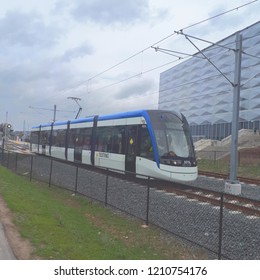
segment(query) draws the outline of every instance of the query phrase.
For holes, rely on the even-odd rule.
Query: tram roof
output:
[[[147,112],[147,110],[136,110],[134,111],[122,112],[113,114],[101,115],[97,115],[98,119],[98,121],[110,120],[114,119],[129,118],[144,116]],[[49,127],[53,125],[54,126],[58,126],[65,125],[69,122],[67,121],[56,121],[58,122],[44,124],[31,127],[34,128],[32,129]],[[95,116],[91,116],[87,117],[78,119],[74,119],[70,121],[71,124],[75,124],[87,122],[91,122],[93,121]]]
[[[83,118],[70,120],[62,121],[58,121],[53,123],[49,123],[35,126],[32,127],[32,129],[43,128],[47,128],[52,126],[58,126],[67,125],[69,121],[72,124],[77,124],[87,122],[93,122],[95,117],[98,117],[98,121],[112,120],[115,119],[130,118],[139,117],[143,116],[145,118],[147,117],[147,113],[150,111],[166,111],[164,110],[159,110],[153,109],[155,110],[139,110],[123,112],[111,114],[103,115],[90,116]],[[178,115],[176,112],[172,111],[172,113],[174,113]]]

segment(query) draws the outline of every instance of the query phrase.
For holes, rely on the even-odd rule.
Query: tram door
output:
[[[83,136],[80,132],[80,129],[76,129],[76,131],[74,141],[74,161],[78,162],[82,162],[82,158],[83,142]]]
[[[136,161],[137,143],[137,126],[129,126],[127,132],[127,138],[126,153],[125,166],[125,170],[131,172],[135,173],[136,171]]]

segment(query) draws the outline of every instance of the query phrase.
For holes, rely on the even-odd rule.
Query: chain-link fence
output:
[[[117,209],[140,219],[149,224],[153,224],[174,235],[188,243],[205,250],[209,258],[228,259],[260,259],[260,222],[259,209],[256,205],[260,205],[260,200],[249,200],[256,209],[256,215],[250,214],[228,207],[227,204],[231,204],[230,199],[231,195],[227,196],[224,192],[214,193],[215,199],[215,203],[211,203],[206,200],[202,200],[175,193],[170,193],[150,187],[153,178],[149,178],[142,184],[129,180],[124,177],[113,176],[114,173],[105,172],[101,170],[90,169],[83,166],[78,167],[68,162],[63,162],[47,157],[35,155],[26,155],[13,153],[0,149],[0,164],[10,169],[19,174],[35,180],[46,182],[50,186],[58,186],[79,194],[83,195]],[[189,187],[194,191],[200,191],[194,187]],[[233,196],[234,206],[236,202],[236,196]]]
[[[196,151],[196,155],[200,169],[204,171],[212,171],[227,174],[229,174],[230,164],[230,150],[228,149],[225,150],[221,148],[217,150],[208,150]],[[238,175],[244,177],[254,178],[259,176],[260,160],[260,148],[255,148],[253,149],[249,148],[245,148],[238,151]]]

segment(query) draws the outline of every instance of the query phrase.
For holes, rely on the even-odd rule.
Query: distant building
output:
[[[206,60],[201,58],[201,54],[197,53],[195,56],[161,73],[160,78],[159,109],[175,110],[183,113],[187,118],[190,124],[193,136],[220,140],[231,134],[232,111],[233,99],[233,88],[229,82]],[[240,113],[239,128],[248,128],[259,132],[260,124],[260,21],[238,32],[243,35],[242,50],[243,48],[242,59],[240,103]],[[216,46],[211,46],[203,50],[204,54],[224,73],[229,80],[234,81],[235,53],[231,50]],[[218,42],[218,44],[229,48],[235,49],[235,43],[236,33]]]

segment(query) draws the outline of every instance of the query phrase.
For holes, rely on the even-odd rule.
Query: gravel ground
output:
[[[215,191],[224,192],[225,186],[225,180],[202,176],[198,176],[197,180],[194,180],[196,181],[190,183],[189,181],[188,185],[189,185]],[[242,182],[240,182],[241,186],[241,196],[244,197],[256,200],[260,200],[260,186],[253,185],[249,185]]]
[[[215,207],[210,204],[157,190],[151,188],[149,195],[149,213],[148,211],[149,222],[165,229],[186,240],[189,240],[200,246],[216,253],[216,258],[219,246],[219,231],[220,211],[219,207]],[[64,187],[73,191],[77,188],[77,192],[103,202],[107,201],[108,204],[146,221],[147,215],[147,208],[148,188],[125,180],[109,177],[107,191],[106,193],[106,175],[79,168],[78,172],[77,187],[76,184],[76,167],[67,164],[53,161],[53,167],[51,179],[52,184]],[[242,213],[224,209],[223,218],[222,253],[224,258],[237,259],[260,259],[260,217],[248,216]],[[34,157],[33,164],[33,178],[43,181],[49,182],[50,174],[50,159],[42,157]],[[197,180],[192,183],[193,186],[222,192],[226,183],[222,180],[199,176]],[[17,168],[17,173],[29,176],[31,162],[31,158],[27,156],[23,157],[19,157]],[[253,186],[242,184],[242,196],[255,199],[260,200],[260,187]],[[14,169],[16,165],[10,163],[9,168]]]

